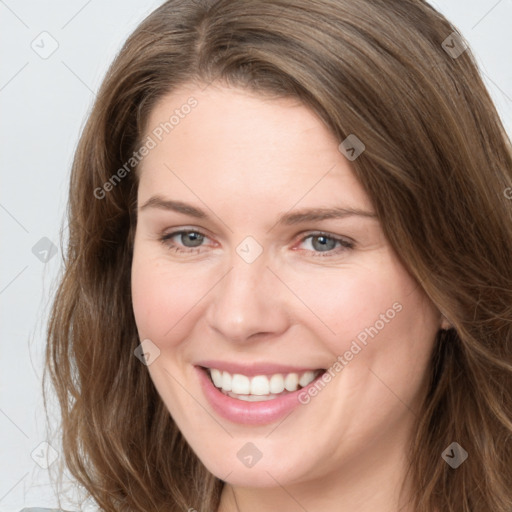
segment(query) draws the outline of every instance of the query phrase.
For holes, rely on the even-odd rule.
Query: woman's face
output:
[[[268,99],[236,89],[209,86],[205,90],[189,84],[166,97],[153,111],[146,132],[138,193],[138,215],[132,271],[133,307],[151,378],[172,417],[199,458],[215,476],[238,486],[266,487],[310,482],[336,475],[354,476],[383,460],[401,464],[406,442],[426,383],[425,376],[435,336],[442,322],[440,313],[401,264],[385,238],[368,196],[355,178],[350,163],[322,121],[311,110],[291,99]]]

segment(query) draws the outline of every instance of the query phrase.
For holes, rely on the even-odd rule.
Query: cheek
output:
[[[190,273],[175,265],[171,265],[160,258],[144,252],[135,250],[132,268],[132,299],[135,318],[140,338],[150,338],[160,346],[165,339],[165,344],[171,345],[187,333],[190,333],[190,323],[194,316],[194,309],[207,293],[210,287],[206,276],[197,274],[191,279]]]
[[[322,269],[309,275],[306,280],[299,272],[288,276],[288,281],[295,294],[307,308],[297,308],[297,311],[302,311],[302,319],[296,318],[301,324],[307,322],[336,353],[345,348],[346,342],[354,338],[367,327],[379,320],[379,315],[391,310],[389,314],[394,315],[393,305],[401,296],[400,286],[397,280],[389,276],[389,272],[369,265],[365,266],[356,266]]]
[[[391,252],[384,250],[381,255],[372,259],[371,264],[339,268],[323,269],[305,280],[303,275],[289,273],[287,277],[296,295],[307,306],[307,310],[302,307],[302,317],[298,316],[294,319],[317,333],[318,337],[335,358],[346,353],[351,362],[350,367],[372,364],[378,361],[389,363],[400,360],[407,361],[414,366],[422,366],[428,357],[438,326],[438,312],[412,277],[398,262]]]

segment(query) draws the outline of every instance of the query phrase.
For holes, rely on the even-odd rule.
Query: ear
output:
[[[447,330],[453,328],[453,326],[444,315],[442,315],[441,320],[441,326],[440,326],[442,330]]]

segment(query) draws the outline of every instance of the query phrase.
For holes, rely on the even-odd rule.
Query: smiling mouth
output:
[[[308,370],[300,373],[279,373],[268,375],[258,375],[250,377],[242,374],[233,374],[213,368],[208,368],[202,367],[209,377],[214,386],[225,395],[239,400],[252,402],[272,400],[297,391],[308,385],[325,372],[325,369]]]

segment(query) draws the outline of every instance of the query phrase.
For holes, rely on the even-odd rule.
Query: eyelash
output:
[[[354,243],[348,241],[348,240],[323,232],[313,232],[303,237],[298,241],[301,243],[310,238],[320,237],[324,237],[339,243],[341,247],[327,251],[314,251],[306,250],[306,252],[312,253],[313,257],[330,257],[344,251],[349,250],[354,248]],[[202,246],[191,248],[186,248],[185,250],[169,241],[176,236],[192,233],[199,234],[205,238],[209,238],[205,234],[197,230],[180,230],[163,235],[159,240],[169,249],[176,253],[191,254],[195,254],[201,252]]]

